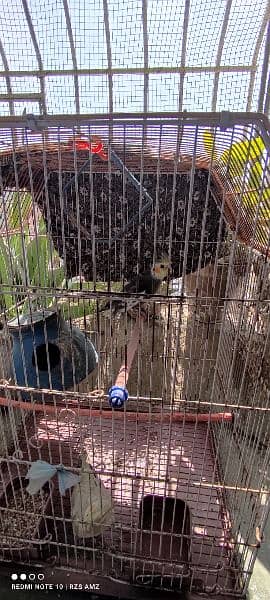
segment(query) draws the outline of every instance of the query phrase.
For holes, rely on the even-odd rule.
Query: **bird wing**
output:
[[[158,291],[161,285],[162,281],[158,279],[154,278],[151,272],[146,271],[146,272],[139,274],[126,284],[124,288],[124,292],[129,293],[150,294],[148,295],[154,294]]]
[[[123,287],[123,292],[132,294],[135,293],[143,295],[148,294],[155,294],[158,290],[161,284],[161,280],[155,279],[150,271],[145,272],[137,275]],[[127,305],[127,309],[136,305],[138,299],[134,299],[126,302],[119,300],[112,301],[112,308],[116,311],[123,307]],[[102,312],[108,310],[110,307],[110,302],[105,303],[107,304],[99,311]]]
[[[144,276],[140,274],[136,276],[132,279],[132,280],[126,283],[123,289],[124,293],[145,293],[144,284]],[[111,303],[109,301],[101,308],[99,312],[103,312],[109,310],[112,303],[112,307],[116,309],[124,303],[120,300],[116,300]]]

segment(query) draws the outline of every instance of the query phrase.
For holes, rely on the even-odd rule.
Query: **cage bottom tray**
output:
[[[99,474],[105,486],[111,490],[115,516],[113,525],[105,530],[102,537],[88,540],[87,546],[80,540],[74,540],[70,518],[70,497],[68,491],[64,501],[60,498],[56,484],[53,502],[53,515],[51,519],[51,530],[53,537],[51,548],[60,565],[68,565],[72,568],[91,572],[99,569],[105,574],[112,575],[117,579],[150,584],[147,576],[143,582],[142,574],[153,574],[152,583],[162,586],[162,572],[167,581],[171,577],[171,585],[180,587],[192,580],[192,586],[200,591],[220,588],[225,591],[234,591],[233,554],[230,539],[229,519],[219,484],[217,465],[214,456],[212,442],[207,424],[202,423],[168,424],[151,421],[137,424],[126,419],[120,420],[97,418],[73,418],[72,422],[53,421],[52,415],[42,415],[35,423],[29,419],[27,426],[27,436],[20,446],[26,458],[46,460],[55,464],[61,462],[68,466],[79,466],[81,453],[86,451],[90,463]],[[174,498],[188,507],[191,537],[185,524],[181,531],[186,536],[187,542],[179,563],[175,556],[176,540],[163,526],[161,533],[170,536],[166,541],[166,552],[157,553],[158,532],[147,531],[153,541],[147,540],[147,532],[143,531],[140,509],[146,497]],[[36,441],[36,448],[28,443],[29,438]]]

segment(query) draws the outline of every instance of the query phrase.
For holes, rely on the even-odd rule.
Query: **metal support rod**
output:
[[[267,117],[269,113],[270,103],[270,72],[269,75],[268,80],[265,97],[264,112]]]
[[[140,212],[136,213],[134,217],[130,219],[126,225],[117,236],[112,238],[112,242],[117,240],[122,235],[127,232],[131,225],[139,219],[138,226],[141,222],[142,218],[148,210],[153,204],[154,200],[147,191],[129,170],[115,152],[111,149],[111,158],[115,165],[117,167],[123,172],[124,172],[126,177],[132,184],[137,191],[142,193],[142,196],[146,198],[147,202]]]
[[[80,126],[84,126],[89,127],[89,123],[108,126],[112,121],[115,126],[120,125],[142,125],[142,120],[146,118],[144,113],[117,113],[115,112],[113,116],[109,113],[105,114],[96,113],[81,115],[52,115],[44,117],[37,117],[37,126],[41,129],[45,129],[49,127]],[[197,125],[209,127],[219,127],[221,122],[222,116],[222,112],[191,112],[187,113],[183,112],[179,112],[162,112],[162,119],[159,112],[148,112],[147,119],[148,126],[158,125],[162,122],[162,126],[169,125],[178,125],[180,119],[182,119],[186,127]],[[244,126],[252,124],[257,126],[268,148],[270,147],[269,132],[269,121],[264,113],[240,112],[230,112],[228,127],[232,127],[233,125]],[[27,123],[27,118],[15,116],[0,117],[0,128],[9,128],[13,130],[21,127],[25,127]]]
[[[259,95],[258,106],[258,112],[263,112],[264,106],[264,102],[266,90],[267,77],[268,73],[269,66],[270,50],[270,21],[268,21],[268,24],[266,37],[264,57],[262,69],[260,89]]]

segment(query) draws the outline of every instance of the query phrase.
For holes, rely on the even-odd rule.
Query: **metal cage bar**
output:
[[[0,543],[0,557],[5,561],[19,552],[21,561],[35,562],[35,546],[40,546],[40,565],[48,555],[56,556],[61,572],[66,565],[81,575],[103,570],[104,577],[139,585],[142,595],[146,585],[164,591],[194,591],[241,596],[246,590],[262,534],[270,499],[268,479],[269,399],[267,392],[269,334],[269,260],[255,249],[260,204],[269,185],[269,127],[263,115],[220,113],[166,114],[166,119],[155,113],[148,115],[86,116],[33,118],[0,119],[0,140],[6,145],[0,154],[0,180],[4,214],[0,258],[6,258],[10,274],[1,285],[0,374],[1,405],[0,528],[6,541]],[[84,457],[97,482],[102,502],[114,507],[114,515],[99,525],[99,536],[76,535],[73,490],[61,496],[54,474],[39,505],[38,495],[30,507],[22,481],[33,462],[42,460],[73,475],[82,473],[80,462]],[[167,250],[170,269],[179,269],[154,294],[123,287],[145,267],[161,269],[160,249]],[[258,203],[251,223],[244,205],[254,153],[259,152],[261,170],[256,197]],[[124,389],[128,381],[129,397],[119,411],[108,404],[109,387],[120,380]],[[6,526],[11,513],[22,519],[23,509],[37,527],[33,536],[21,528],[15,533]],[[203,139],[211,126],[214,143],[206,160]],[[242,147],[245,151],[241,177],[235,178],[233,158],[241,158]],[[23,247],[21,271],[16,270],[14,248]],[[23,208],[29,194],[37,205],[33,215]],[[93,370],[89,340],[100,355]],[[240,228],[249,235],[249,247],[238,240]],[[223,222],[230,208],[234,219],[234,229]],[[93,153],[103,138],[103,160]],[[11,334],[21,358],[10,351]],[[205,238],[211,238],[210,256],[206,257]],[[90,508],[94,492],[91,485],[86,494]],[[121,304],[122,314],[114,314],[115,301]],[[218,157],[227,152],[226,167]],[[99,310],[108,301],[108,314]],[[43,279],[44,264],[48,270],[48,280]],[[195,228],[194,215],[199,216],[199,227]],[[151,235],[150,250],[144,245]]]

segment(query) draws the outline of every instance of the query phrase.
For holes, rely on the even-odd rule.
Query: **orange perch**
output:
[[[127,383],[132,365],[138,346],[139,342],[140,330],[140,319],[138,318],[136,322],[130,339],[127,347],[126,360],[121,366],[119,372],[115,381],[115,386],[125,386]]]
[[[140,335],[140,317],[138,317],[131,335],[129,342],[127,346],[126,359],[124,363],[121,366],[114,385],[110,389],[108,393],[109,397],[109,401],[110,405],[114,408],[118,408],[122,407],[124,403],[128,398],[128,392],[126,388],[127,383],[134,358],[138,347]]]
[[[233,421],[233,413],[187,413],[183,412],[163,413],[158,413],[132,412],[122,411],[120,412],[114,412],[113,418],[120,420],[126,419],[135,422],[162,422],[167,423],[171,422],[175,423],[180,422],[210,422]],[[51,414],[58,416],[60,412],[64,410],[63,406],[59,407],[49,404],[42,404],[13,400],[0,397],[0,406],[9,406],[29,412],[41,412],[45,414]],[[72,409],[76,416],[83,416],[97,418],[112,419],[112,414],[110,410],[83,408],[76,406],[69,405],[69,409]]]

